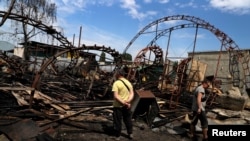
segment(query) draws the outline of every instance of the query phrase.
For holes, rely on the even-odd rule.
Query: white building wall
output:
[[[14,50],[14,55],[18,56],[22,58],[24,58],[24,48],[22,47],[15,47]]]

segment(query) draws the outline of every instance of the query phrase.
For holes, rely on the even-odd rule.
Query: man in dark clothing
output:
[[[194,91],[193,96],[192,109],[193,113],[193,117],[190,128],[191,133],[191,137],[194,137],[195,135],[195,127],[197,124],[199,119],[201,123],[202,132],[203,134],[203,140],[206,141],[208,138],[207,132],[208,130],[208,122],[205,110],[206,102],[206,96],[205,91],[209,86],[210,82],[208,80],[204,80]]]

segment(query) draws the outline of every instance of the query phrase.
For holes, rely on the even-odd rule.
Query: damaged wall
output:
[[[221,89],[224,91],[231,89],[232,85],[232,77],[229,71],[229,52],[227,51],[203,51],[205,52],[200,52],[188,53],[189,58],[190,57],[193,56],[194,59],[205,63],[207,64],[207,69],[205,75],[206,76],[212,76],[216,74],[216,70],[217,72],[216,80],[221,80]],[[244,76],[244,72],[242,66],[242,65],[239,61],[238,67],[239,65],[240,79],[242,79],[246,76]],[[242,51],[244,54],[244,56],[249,56],[249,52],[250,50],[242,50]],[[239,85],[243,85],[243,83],[244,82],[240,81],[241,84]],[[217,66],[218,64],[218,67]],[[218,72],[217,70],[218,69]]]

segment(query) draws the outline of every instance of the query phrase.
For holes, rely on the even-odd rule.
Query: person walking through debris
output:
[[[209,87],[210,82],[208,80],[204,80],[194,91],[193,95],[192,108],[193,114],[193,118],[191,122],[190,129],[191,137],[194,139],[196,139],[195,134],[195,126],[197,125],[198,121],[199,119],[202,127],[203,141],[209,140],[208,139],[208,134],[207,136],[208,126],[208,122],[205,110],[206,102],[207,99],[206,98],[205,90]]]
[[[127,129],[128,136],[131,140],[133,137],[133,133],[132,135],[133,129],[132,120],[131,103],[132,99],[133,101],[134,95],[133,87],[131,83],[131,82],[124,77],[125,76],[125,72],[121,69],[116,71],[116,76],[115,74],[116,79],[114,83],[113,82],[112,90],[114,98],[113,105],[113,124],[115,132],[116,140],[120,140],[121,133],[122,127],[122,119]]]

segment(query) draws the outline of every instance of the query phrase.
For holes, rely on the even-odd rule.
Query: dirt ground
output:
[[[37,131],[36,133],[37,128],[32,122],[28,121],[26,125],[26,129],[24,126],[20,126],[14,129],[9,130],[8,129],[10,127],[4,128],[6,127],[2,127],[9,131],[12,131],[7,135],[11,138],[7,138],[7,136],[4,136],[0,131],[0,141],[115,141],[115,139],[112,133],[111,126],[106,126],[102,124],[94,123],[86,123],[90,125],[89,126],[88,129],[75,128],[71,126],[61,125],[55,128],[50,127],[49,129],[48,129],[42,134],[37,135]],[[128,141],[132,140],[137,141],[190,141],[190,140],[186,134],[187,133],[179,134],[171,134],[165,130],[166,131],[155,130],[147,127],[143,128],[142,127],[134,126],[134,137],[133,139],[129,139],[126,133],[126,129],[123,129],[121,138],[119,139],[122,141]]]
[[[109,125],[101,125],[97,123],[93,124],[94,123],[89,123],[92,129],[88,131],[79,129],[74,129],[65,127],[59,127],[57,128],[57,132],[54,133],[54,136],[57,141],[109,141],[115,141],[114,137],[112,133],[112,127],[109,123]],[[187,131],[180,134],[177,134],[169,133],[166,128],[161,127],[152,129],[145,124],[143,123],[134,122],[133,133],[134,137],[132,140],[137,141],[191,141],[187,134],[188,130]],[[125,141],[130,141],[131,139],[128,138],[125,127],[123,125],[122,135],[120,139],[120,140]],[[188,128],[184,127],[183,125],[183,129]],[[198,136],[201,133],[197,133]]]
[[[7,119],[6,121],[2,119],[0,123],[0,141],[12,141],[10,140],[1,140],[1,131],[8,134],[13,141],[76,141],[115,141],[112,128],[112,116],[108,115],[107,117],[103,115],[102,116],[98,116],[91,114],[84,114],[69,119],[59,120],[54,120],[54,121],[42,119],[27,119],[11,120]],[[187,133],[189,130],[189,125],[183,123],[184,118],[179,120],[175,120],[171,122],[167,122],[155,127],[150,127],[145,121],[137,119],[137,120],[133,119],[133,132],[134,138],[131,140],[138,141],[188,141],[192,140],[188,137]],[[123,126],[122,135],[120,139],[122,141],[130,141],[126,133],[126,129],[124,125]],[[168,124],[175,125],[173,128],[165,125]],[[176,129],[176,133],[174,127],[181,127]],[[46,134],[39,135],[44,132]],[[179,130],[182,132],[177,132]],[[12,124],[5,124],[10,123]]]
[[[108,133],[103,132],[103,133],[92,132],[88,132],[82,131],[84,132],[79,131],[73,132],[75,133],[63,132],[63,131],[57,135],[56,140],[59,141],[101,141],[113,141],[115,140],[113,136]],[[167,132],[154,132],[150,129],[145,129],[143,130],[139,129],[135,129],[133,135],[134,133],[134,137],[133,140],[138,141],[154,141],[152,140],[159,141],[179,141],[190,140],[187,136],[183,135],[176,135],[170,134]],[[121,140],[123,141],[127,141],[131,140],[127,137],[125,130],[122,133]]]
[[[111,141],[115,140],[113,134],[112,126],[112,122],[109,118],[105,118],[94,116],[89,116],[90,121],[86,119],[87,114],[83,116],[79,117],[77,122],[75,117],[71,120],[65,119],[62,121],[57,119],[57,122],[51,122],[51,120],[44,120],[24,119],[12,119],[8,117],[4,117],[0,118],[0,141]],[[156,124],[161,126],[149,127],[145,122],[136,120],[133,121],[133,127],[134,141],[191,141],[192,139],[188,137],[190,118],[186,119],[187,115],[182,118],[174,119],[169,122],[165,122],[162,124]],[[208,119],[209,124],[214,125],[224,125],[228,124],[233,125],[249,125],[250,110],[239,111],[235,111],[220,109],[216,108],[207,113]],[[127,136],[125,126],[123,125],[122,135],[120,140],[123,141],[131,141]],[[196,136],[198,135],[197,141],[202,141],[201,129],[197,128]],[[159,121],[166,121],[164,120],[159,120],[157,117],[153,125]],[[8,139],[2,134],[6,132],[10,139]]]

